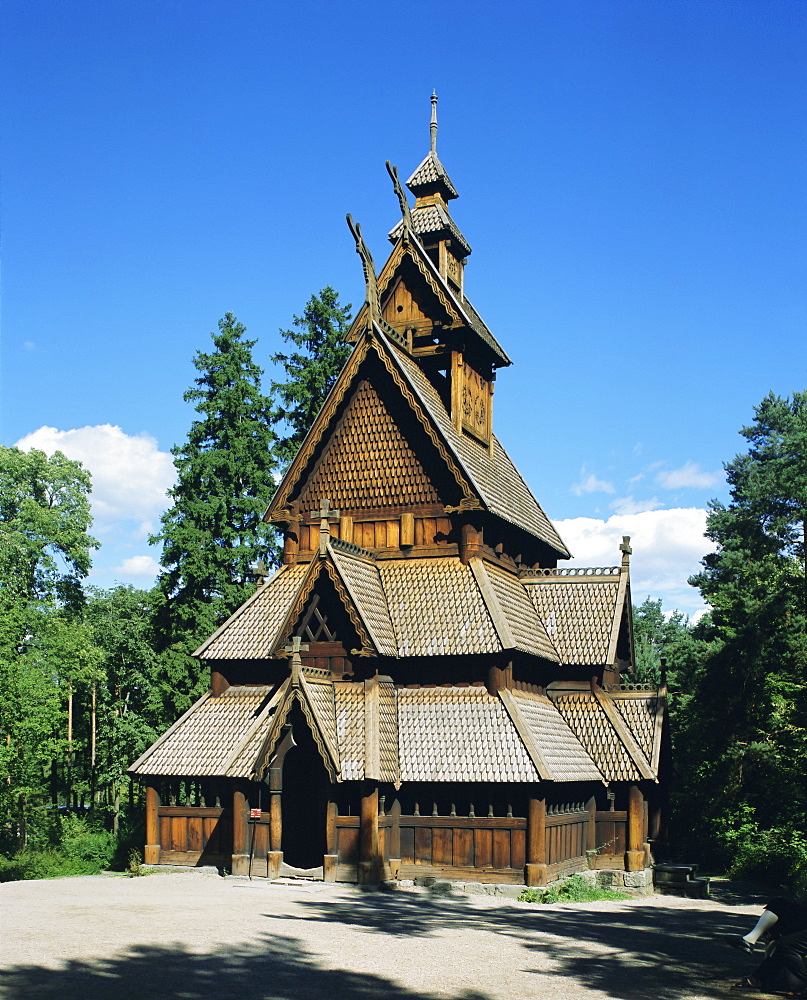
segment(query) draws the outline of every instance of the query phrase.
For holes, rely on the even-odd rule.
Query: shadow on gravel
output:
[[[687,909],[641,904],[627,905],[616,911],[591,910],[583,906],[475,907],[464,897],[437,897],[401,893],[369,893],[359,899],[325,903],[314,899],[300,902],[309,920],[352,925],[390,936],[427,936],[446,929],[472,929],[517,938],[524,947],[524,960],[518,971],[571,979],[569,992],[576,996],[591,988],[619,1000],[709,1000],[730,995],[729,985],[751,971],[760,960],[734,952],[720,940],[723,935],[740,935],[750,927],[749,916],[724,910]],[[749,903],[748,897],[737,895],[736,903]],[[279,914],[264,914],[270,920]]]
[[[54,970],[32,965],[12,967],[0,973],[0,996],[5,1000],[226,1000],[379,1000],[435,1000],[434,995],[411,992],[380,976],[323,968],[292,939],[266,936],[258,945],[198,954],[176,947],[139,947],[109,959],[67,962],[62,969]],[[452,998],[442,993],[439,1000],[490,1000],[485,994],[473,991],[457,994]]]

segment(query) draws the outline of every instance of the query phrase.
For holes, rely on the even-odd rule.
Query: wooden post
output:
[[[323,862],[323,881],[336,881],[336,870],[338,862],[338,839],[337,822],[338,808],[333,796],[333,790],[327,804],[326,823],[326,851]]]
[[[512,662],[508,662],[504,667],[494,666],[489,667],[486,687],[490,695],[496,697],[501,690],[508,690],[512,688],[513,668]]]
[[[158,810],[160,805],[160,799],[157,787],[156,781],[150,779],[146,787],[146,832],[144,851],[144,863],[148,865],[159,864],[161,847],[160,838],[160,830]]]
[[[379,836],[378,815],[378,785],[366,781],[361,802],[360,833],[360,858],[358,868],[358,878],[359,884],[378,884],[380,877]]]
[[[472,557],[481,555],[483,542],[483,530],[477,527],[468,521],[464,521],[461,525],[460,531],[459,556],[462,563],[467,565]]]
[[[246,793],[242,785],[238,782],[233,789],[233,847],[231,871],[233,875],[249,875],[249,803]]]
[[[546,803],[545,798],[530,797],[528,804],[526,857],[525,872],[525,883],[529,886],[546,885],[548,877],[548,871],[546,849]]]
[[[401,805],[399,800],[396,796],[389,811],[390,823],[388,830],[388,861],[385,867],[384,877],[390,879],[398,879],[400,870],[400,827]]]
[[[590,868],[596,868],[596,853],[598,849],[596,831],[596,814],[597,810],[596,797],[592,796],[588,801],[587,805],[588,813],[588,818],[586,826],[586,843],[585,848],[588,861]]]
[[[641,790],[636,783],[630,785],[628,796],[627,823],[627,849],[625,853],[625,871],[638,871],[644,869],[645,859],[645,853],[643,845],[644,807],[644,798]]]

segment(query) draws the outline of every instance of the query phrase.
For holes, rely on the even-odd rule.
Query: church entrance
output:
[[[282,805],[282,833],[281,846],[284,862],[293,867],[304,869],[321,867],[326,849],[326,821],[329,786],[329,777],[307,722],[299,705],[295,704],[289,716],[295,746],[286,754],[283,766]]]

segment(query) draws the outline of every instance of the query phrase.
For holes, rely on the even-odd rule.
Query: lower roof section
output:
[[[264,778],[293,701],[298,699],[332,779],[343,781],[370,779],[399,785],[403,782],[576,782],[657,779],[664,697],[660,692],[619,690],[612,693],[568,686],[544,693],[515,689],[491,695],[483,685],[396,687],[389,677],[375,677],[365,682],[339,682],[305,675],[304,671],[274,688],[233,686],[217,697],[208,692],[130,768],[130,773],[154,776]]]

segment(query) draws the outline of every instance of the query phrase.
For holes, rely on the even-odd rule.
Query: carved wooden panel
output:
[[[492,428],[492,383],[477,371],[459,352],[455,352],[452,361],[452,415],[455,425],[475,437],[484,444],[490,444]]]
[[[440,502],[438,495],[417,457],[369,381],[360,383],[303,490],[300,500],[304,516],[317,509],[322,498],[328,498],[334,508],[353,511]],[[363,544],[356,535],[354,526],[354,539],[357,544]]]

